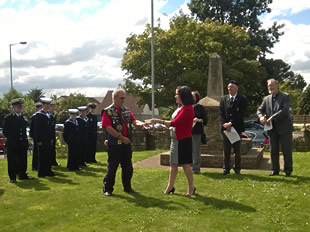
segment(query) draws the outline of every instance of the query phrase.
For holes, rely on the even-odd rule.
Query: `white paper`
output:
[[[238,133],[233,126],[232,128],[231,126],[231,130],[229,133],[226,129],[224,132],[224,133],[227,137],[231,143],[232,144],[238,141],[240,141],[240,137]]]
[[[272,129],[273,127],[271,121],[269,124],[265,124],[264,127],[264,131],[267,131]]]

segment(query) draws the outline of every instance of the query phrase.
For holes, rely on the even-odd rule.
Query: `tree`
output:
[[[32,100],[23,97],[23,94],[15,89],[14,88],[5,93],[1,99],[0,97],[0,125],[2,128],[3,124],[5,115],[9,114],[11,111],[12,110],[11,101],[12,100],[16,98],[24,98],[24,104],[24,108],[23,113],[26,118],[28,120],[33,113],[34,109],[34,104]]]
[[[72,93],[68,96],[61,100],[58,100],[57,105],[57,119],[58,123],[64,123],[64,122],[68,117],[68,109],[80,107],[78,106],[84,106],[88,104],[88,101],[85,95],[78,93]]]
[[[262,28],[262,24],[258,17],[265,13],[270,13],[271,9],[267,6],[273,1],[271,0],[248,0],[244,1],[238,0],[192,0],[188,5],[192,13],[192,15],[196,16],[199,20],[203,21],[207,19],[215,20],[220,22],[223,24],[228,23],[234,26],[239,26],[244,27],[247,32],[249,32],[250,38],[249,43],[253,46],[259,46],[261,49],[261,55],[263,56],[267,53],[271,53],[271,49],[275,43],[279,41],[279,37],[284,33],[279,31],[284,27],[284,24],[279,25],[275,22],[272,26],[266,30]]]
[[[43,89],[40,89],[36,87],[36,88],[29,90],[27,94],[26,93],[26,97],[30,98],[31,99],[35,102],[39,102],[41,97],[42,97],[46,94],[43,91]]]
[[[300,110],[299,109],[299,114],[310,114],[310,85],[307,86],[307,87],[301,95],[299,104]]]
[[[281,91],[289,94],[290,96],[290,98],[291,110],[293,114],[298,114],[298,113],[300,110],[299,101],[300,103],[300,97],[302,94],[302,90],[294,88],[289,82],[284,82],[280,84],[280,89]]]
[[[175,88],[180,85],[188,85],[194,90],[198,90],[202,96],[206,96],[209,58],[213,53],[217,53],[222,57],[224,84],[227,84],[228,80],[234,79],[243,84],[240,87],[240,91],[249,96],[249,102],[257,102],[262,99],[255,89],[261,89],[259,80],[263,73],[259,63],[256,59],[260,51],[258,47],[250,46],[248,42],[249,38],[247,34],[242,28],[207,20],[204,22],[198,22],[185,15],[178,17],[174,17],[170,22],[170,30],[162,30],[159,26],[154,28],[155,40],[155,97],[157,106],[175,108],[175,102],[174,97]],[[139,35],[133,34],[126,39],[127,45],[122,61],[122,69],[127,71],[123,87],[131,94],[141,97],[140,104],[146,104],[151,105],[151,68],[150,39],[151,27],[147,25],[145,31]]]

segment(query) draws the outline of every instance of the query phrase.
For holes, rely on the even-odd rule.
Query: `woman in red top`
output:
[[[171,144],[170,165],[169,182],[164,194],[174,193],[175,190],[174,185],[175,181],[178,171],[178,165],[182,165],[184,171],[186,175],[188,183],[188,187],[187,196],[192,196],[195,192],[196,188],[194,186],[193,179],[193,175],[191,166],[192,162],[192,130],[194,115],[194,111],[192,106],[193,102],[193,97],[190,88],[186,86],[182,86],[177,88],[175,98],[176,102],[179,106],[176,110],[172,116],[172,121],[167,121],[159,119],[152,119],[151,122],[154,123],[161,123],[168,127],[173,127],[171,139],[172,139]]]

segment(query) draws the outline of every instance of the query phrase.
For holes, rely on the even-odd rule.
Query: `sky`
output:
[[[104,96],[107,90],[115,89],[124,80],[125,73],[120,66],[123,53],[126,46],[126,38],[132,33],[138,34],[143,32],[146,24],[151,22],[151,0],[4,0],[0,0],[0,97],[10,89],[10,63],[9,44],[16,44],[11,46],[12,57],[13,85],[17,90],[26,93],[31,89],[42,88],[46,96],[55,95],[59,96],[74,93],[81,93],[88,96],[99,97]],[[274,0],[271,5],[272,13],[262,16],[263,27],[268,28],[275,21],[286,24],[283,30],[285,33],[273,49],[273,53],[267,58],[282,59],[290,65],[293,71],[302,75],[310,85],[310,0]],[[168,29],[169,25],[169,19],[182,9],[184,13],[190,13],[187,6],[188,0],[154,0],[154,16],[155,20],[159,18],[163,28]],[[26,41],[27,45],[17,44],[22,41]]]

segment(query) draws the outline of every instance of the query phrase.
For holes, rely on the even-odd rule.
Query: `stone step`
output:
[[[244,169],[256,169],[260,166],[259,165],[263,158],[263,148],[253,148],[245,154],[241,156],[241,167]],[[218,168],[222,168],[223,166],[223,154],[216,153],[218,154],[202,154],[201,157],[201,167]],[[170,153],[169,152],[165,152],[160,155],[160,164],[165,166],[169,166],[170,165],[169,160]],[[231,166],[233,167],[234,162],[234,158],[232,154],[231,159]]]

